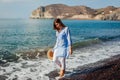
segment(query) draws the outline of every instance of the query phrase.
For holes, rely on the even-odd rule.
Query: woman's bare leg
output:
[[[65,60],[66,59],[62,57],[60,58],[61,66],[60,75],[58,76],[63,77],[65,73],[65,71],[66,65]]]

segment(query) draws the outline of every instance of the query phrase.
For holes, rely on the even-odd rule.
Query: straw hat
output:
[[[53,58],[53,53],[52,49],[49,49],[47,53],[47,55],[48,59],[52,60]]]

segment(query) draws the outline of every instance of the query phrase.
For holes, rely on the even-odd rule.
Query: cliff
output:
[[[114,11],[110,14],[109,14],[102,18],[104,20],[120,20],[120,8]]]
[[[119,15],[120,11],[120,8],[117,8],[113,6],[109,6],[105,8],[97,9],[93,9],[89,7],[83,6],[70,6],[62,4],[51,4],[53,5],[41,6],[32,12],[31,16],[29,17],[34,19],[47,18],[54,18],[69,19],[85,19],[89,20],[87,19],[103,20],[120,20],[120,13]],[[115,17],[114,19],[110,17]]]

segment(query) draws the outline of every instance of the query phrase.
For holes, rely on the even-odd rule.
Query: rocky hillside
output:
[[[83,6],[70,6],[62,4],[51,4],[53,5],[48,5],[44,7],[42,6],[33,11],[30,17],[31,18],[35,19],[48,18],[54,18],[69,19],[85,19],[89,20],[87,19],[103,20],[120,20],[120,8],[117,8],[113,6],[109,6],[105,8],[97,9],[93,9],[89,7]]]
[[[120,20],[120,8],[114,11],[110,14],[109,14],[102,18],[104,20]]]

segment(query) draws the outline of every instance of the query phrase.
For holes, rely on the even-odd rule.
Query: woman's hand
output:
[[[72,55],[73,51],[72,52],[72,47],[70,45],[69,50],[70,55]]]

